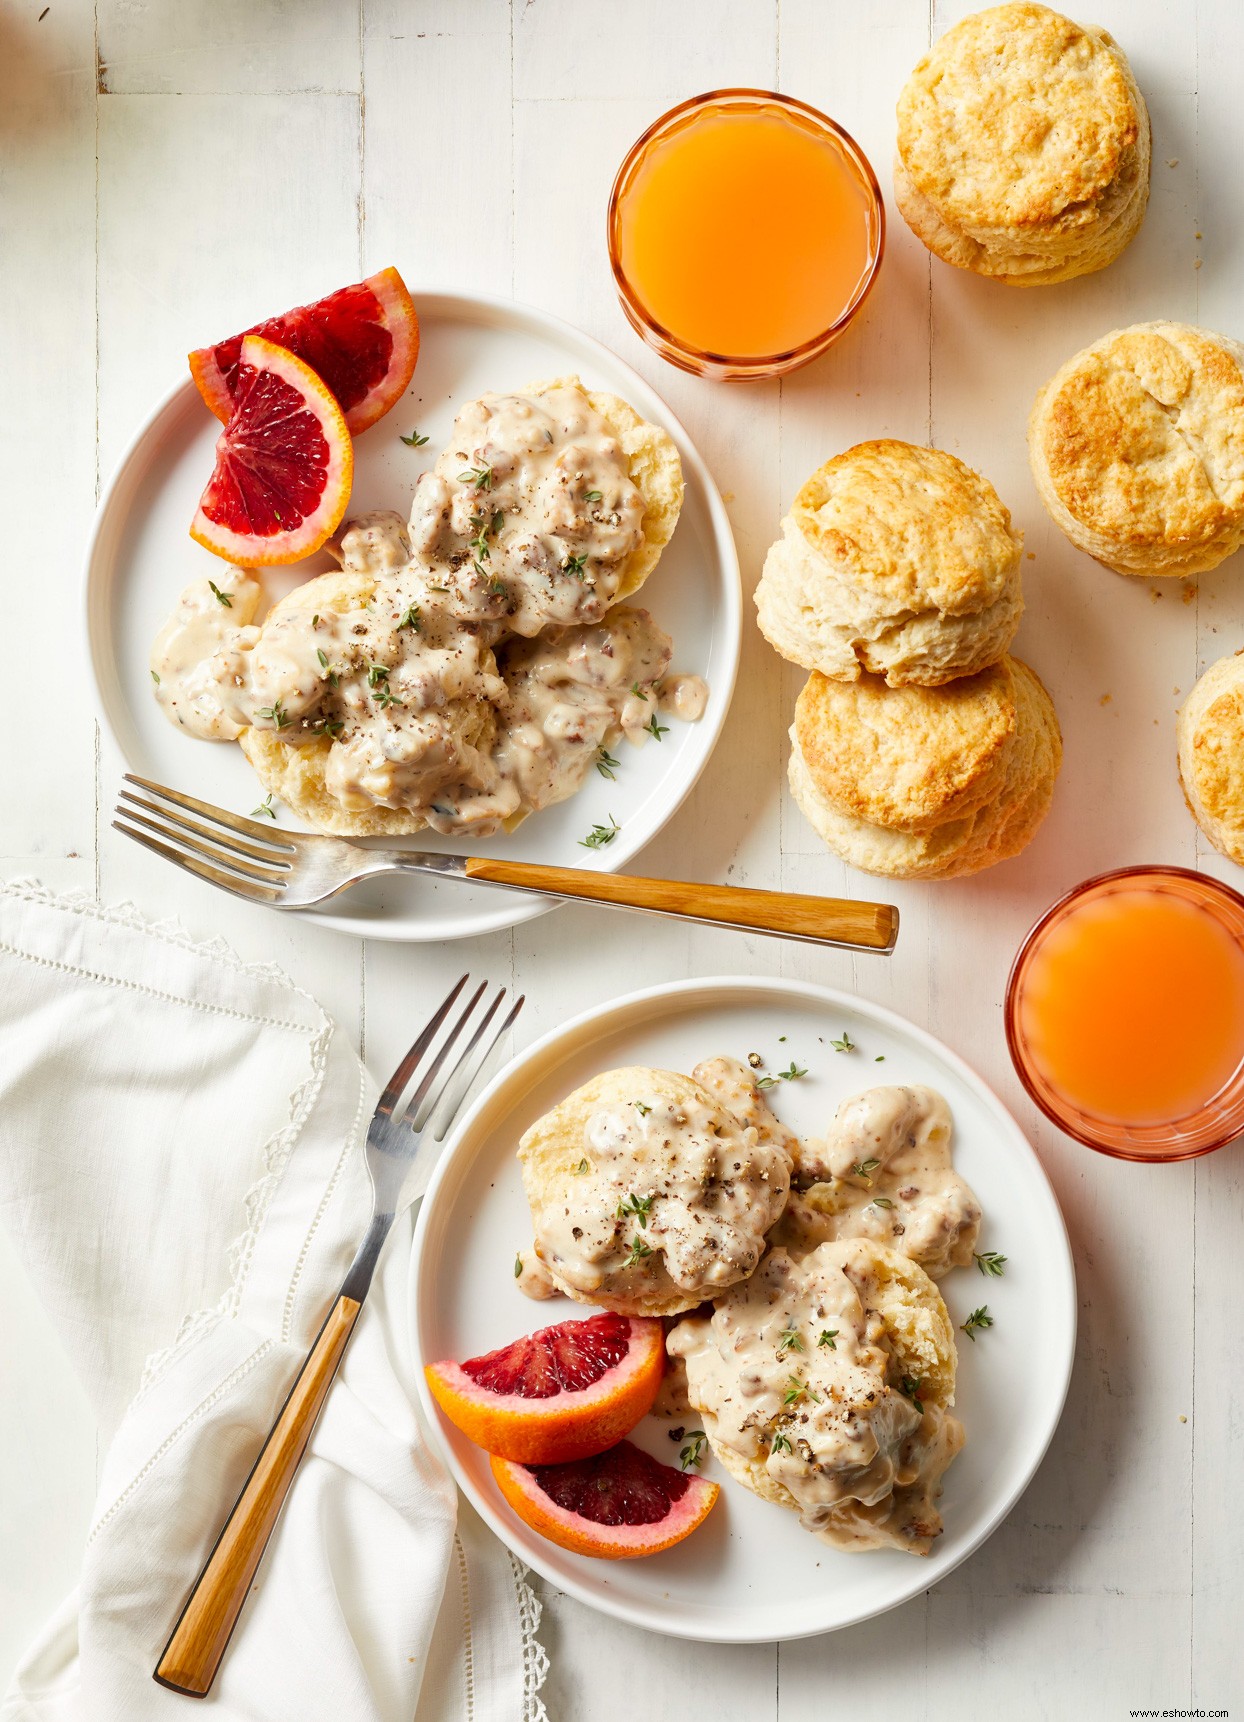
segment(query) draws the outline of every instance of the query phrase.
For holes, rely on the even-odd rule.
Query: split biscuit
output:
[[[861,871],[892,878],[935,879],[967,876],[1018,854],[1028,845],[1048,810],[1061,761],[1061,735],[1051,699],[1033,670],[1010,656],[986,672],[943,688],[891,690],[877,679],[842,685],[814,673],[797,700],[788,777],[797,805],[829,848]]]

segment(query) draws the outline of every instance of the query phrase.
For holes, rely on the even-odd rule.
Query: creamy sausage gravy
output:
[[[186,589],[152,649],[151,666],[157,698],[171,721],[205,740],[234,740],[248,727],[276,732],[289,745],[326,744],[325,788],[345,810],[408,809],[438,831],[485,835],[573,794],[599,757],[623,738],[640,746],[653,737],[659,712],[693,720],[702,714],[707,690],[698,677],[668,676],[671,642],[644,609],[611,608],[628,558],[641,542],[644,505],[614,434],[577,389],[561,387],[539,396],[486,396],[458,414],[452,444],[418,483],[409,530],[395,513],[377,512],[352,521],[340,540],[341,575],[311,581],[254,624],[263,592],[255,574],[223,566],[217,581],[199,580]]]
[[[935,1503],[942,1474],[963,1442],[959,1422],[939,1406],[918,1403],[877,1311],[867,1252],[829,1243],[798,1262],[782,1248],[771,1249],[752,1278],[718,1298],[712,1317],[685,1316],[668,1336],[667,1351],[685,1362],[691,1403],[702,1415],[713,1440],[748,1466],[757,1466],[792,1498],[805,1528],[850,1549],[892,1546],[923,1554],[942,1527]]]
[[[698,1098],[691,1088],[676,1101],[643,1084],[644,1071],[636,1069],[633,1096],[599,1107],[586,1121],[582,1142],[584,1171],[574,1182],[574,1203],[565,1202],[559,1189],[532,1209],[538,1254],[559,1280],[590,1299],[641,1298],[665,1277],[683,1294],[710,1296],[753,1273],[766,1244],[765,1235],[786,1205],[791,1161],[789,1151],[708,1098]]]
[[[952,1118],[946,1102],[935,1090],[917,1086],[881,1086],[844,1100],[823,1142],[811,1138],[800,1144],[790,1200],[779,1239],[798,1254],[832,1238],[865,1237],[901,1251],[938,1279],[954,1267],[970,1265],[982,1220],[979,1201],[952,1165]]]

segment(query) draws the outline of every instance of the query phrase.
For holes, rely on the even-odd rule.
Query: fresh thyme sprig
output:
[[[697,1430],[686,1431],[687,1443],[679,1451],[680,1466],[683,1471],[693,1467],[698,1469],[703,1463],[705,1445],[707,1438],[705,1431]]]
[[[840,1330],[822,1330],[818,1339],[818,1348],[827,1348],[836,1351],[836,1339]]]
[[[332,668],[329,660],[322,648],[317,648],[317,659],[326,679],[334,688],[338,686],[340,678],[339,672]]]
[[[790,1067],[778,1073],[782,1081],[796,1081],[807,1075],[807,1067],[798,1067],[793,1058]]]
[[[923,1378],[905,1375],[901,1378],[899,1386],[900,1392],[912,1402],[922,1416],[925,1408],[919,1394],[919,1390],[922,1384]]]
[[[620,824],[609,815],[609,825],[594,824],[588,837],[580,841],[579,846],[597,850],[611,843],[621,829]]]
[[[561,571],[582,581],[585,577],[584,570],[587,559],[586,553],[566,557],[561,566]]]
[[[631,684],[630,691],[632,695],[646,702],[648,699],[648,694],[642,690],[637,681]]]
[[[269,707],[256,709],[256,716],[263,720],[273,723],[278,731],[288,726],[292,721],[279,698]]]
[[[770,1450],[771,1454],[792,1453],[792,1444],[789,1437],[783,1431],[777,1431],[772,1436]]]
[[[635,1108],[639,1113],[641,1117],[646,1117],[652,1112],[653,1108],[649,1105],[638,1100],[632,1103]]]
[[[980,1272],[987,1277],[1003,1277],[1007,1257],[997,1252],[974,1253],[974,1259]]]
[[[213,581],[209,579],[208,584],[218,604],[227,608],[232,608],[232,597],[221,590]]]
[[[266,817],[275,821],[276,815],[272,804],[274,795],[270,793],[261,804],[252,810],[252,817]]]
[[[851,1175],[862,1179],[867,1183],[871,1183],[871,1175],[880,1165],[880,1160],[875,1157],[869,1157],[853,1165],[851,1169]]]
[[[374,691],[373,697],[377,705],[382,709],[386,710],[395,706],[404,707],[405,702],[392,692],[387,683],[385,683]]]
[[[408,628],[417,633],[421,631],[421,610],[419,604],[411,603],[398,619],[397,626],[399,630]]]
[[[628,1268],[637,1265],[653,1253],[650,1247],[637,1235],[630,1240],[630,1253],[624,1265]]]
[[[493,469],[491,465],[468,469],[458,474],[458,482],[471,483],[477,491],[491,491],[493,483]]]
[[[806,1349],[802,1336],[796,1328],[787,1328],[782,1331],[779,1340],[778,1350],[781,1355],[793,1350],[802,1352]]]
[[[840,1039],[830,1039],[830,1045],[834,1050],[842,1052],[851,1052],[857,1049],[854,1043],[851,1039],[848,1032],[844,1030]]]
[[[973,1311],[962,1325],[961,1329],[974,1343],[977,1331],[994,1326],[993,1317],[989,1314],[987,1306],[983,1305]]]
[[[615,772],[620,766],[620,760],[612,756],[603,745],[598,748],[595,760],[596,768],[601,775],[610,780],[615,780]]]
[[[420,434],[417,429],[409,435],[399,433],[400,441],[408,446],[416,448],[423,446],[429,441],[429,436]]]
[[[797,1405],[808,1399],[817,1404],[822,1402],[821,1396],[805,1382],[793,1374],[788,1380],[788,1384],[783,1397],[783,1402],[785,1406]]]
[[[657,714],[654,712],[648,724],[644,726],[645,731],[651,734],[655,740],[660,741],[665,734],[669,732],[668,726],[659,725]]]
[[[638,1197],[633,1192],[629,1192],[617,1205],[615,1217],[621,1219],[630,1213],[637,1219],[641,1229],[646,1229],[654,1197],[650,1195],[646,1197]]]

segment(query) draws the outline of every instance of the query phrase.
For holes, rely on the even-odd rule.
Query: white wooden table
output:
[[[933,263],[892,211],[885,267],[861,324],[828,359],[779,385],[714,387],[681,375],[644,350],[616,306],[604,250],[604,208],[612,173],[634,135],[673,101],[715,85],[773,85],[824,107],[861,140],[888,191],[896,93],[930,40],[971,6],[960,0],[179,0],[50,0],[4,0],[0,8],[0,453],[6,532],[3,612],[8,721],[0,759],[0,856],[5,871],[179,915],[196,933],[222,932],[247,959],[277,960],[345,1023],[378,1074],[389,1070],[427,1004],[466,963],[526,988],[525,1039],[610,992],[694,973],[779,973],[850,987],[912,1016],[976,1063],[1029,1127],[1059,1192],[1075,1244],[1082,1306],[1078,1364],[1062,1426],[1037,1480],[989,1544],[934,1591],[870,1626],[782,1647],[704,1648],[640,1637],[547,1590],[548,1704],[555,1722],[665,1722],[705,1715],[790,1722],[868,1711],[921,1718],[1122,1718],[1146,1705],[1244,1713],[1239,1488],[1244,1452],[1244,1326],[1239,1318],[1244,1162],[1238,1147],[1184,1167],[1144,1169],[1095,1157],[1052,1131],[1021,1095],[1004,1050],[1000,1002],[1009,961],[1028,923],[1061,890],[1102,867],[1150,859],[1240,878],[1197,837],[1174,778],[1173,713],[1201,666],[1244,642],[1240,559],[1191,587],[1121,581],[1072,551],[1043,516],[1027,471],[1023,426],[1034,391],[1066,355],[1113,326],[1162,315],[1244,335],[1244,256],[1239,219],[1243,10],[1232,0],[1092,0],[1089,11],[1128,51],[1154,120],[1153,195],[1141,237],[1107,273],[1057,289],[1011,292]],[[970,882],[893,888],[904,932],[888,962],[573,909],[472,946],[369,946],[211,894],[114,836],[106,824],[119,770],[84,692],[78,568],[101,476],[194,344],[391,262],[412,282],[509,294],[559,313],[608,343],[649,377],[690,429],[725,492],[749,586],[796,486],[825,456],[867,436],[893,435],[949,448],[989,475],[1027,534],[1027,613],[1019,643],[1055,694],[1068,746],[1054,812],[1024,857]],[[93,1496],[97,1450],[89,1412],[0,1232],[0,1674],[72,1582]],[[754,632],[748,606],[743,671],[727,731],[694,797],[644,860],[650,871],[866,896],[875,885],[826,856],[784,788],[785,732],[798,681]]]

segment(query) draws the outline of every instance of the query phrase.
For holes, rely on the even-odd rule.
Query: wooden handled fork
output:
[[[178,866],[236,896],[282,908],[301,908],[320,903],[366,878],[388,873],[413,872],[504,887],[561,899],[578,899],[832,947],[891,952],[897,939],[899,916],[893,905],[731,886],[655,879],[503,859],[400,849],[373,849],[345,839],[269,826],[127,773],[113,827]]]

